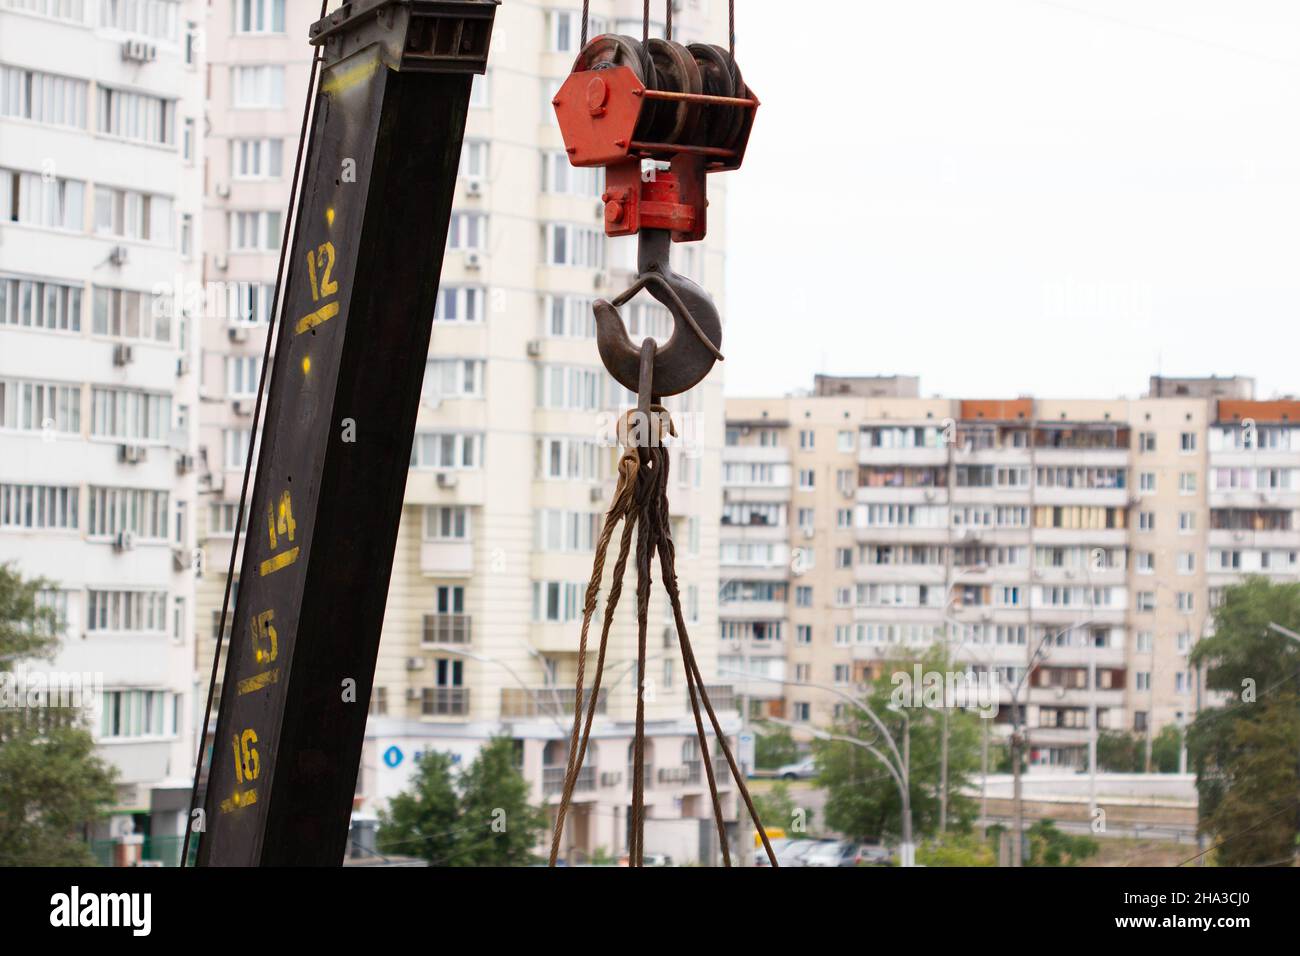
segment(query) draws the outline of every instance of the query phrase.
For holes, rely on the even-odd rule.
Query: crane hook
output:
[[[638,237],[638,277],[631,287],[610,301],[599,299],[593,303],[598,351],[607,370],[621,384],[634,393],[638,391],[641,349],[633,343],[617,310],[645,287],[656,300],[668,308],[674,319],[673,333],[664,345],[655,350],[653,368],[653,395],[664,396],[684,392],[704,379],[716,361],[724,359],[720,351],[721,323],[718,312],[710,296],[694,282],[674,272],[669,265],[670,231],[661,229],[642,229]]]

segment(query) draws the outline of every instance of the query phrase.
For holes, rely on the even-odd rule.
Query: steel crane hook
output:
[[[598,351],[606,368],[619,383],[634,393],[638,391],[641,348],[633,343],[617,310],[645,287],[656,300],[668,308],[674,319],[673,333],[665,344],[655,349],[652,388],[654,396],[665,396],[684,392],[703,380],[716,361],[724,359],[720,351],[721,325],[719,314],[709,295],[694,282],[674,272],[669,265],[671,232],[660,229],[642,229],[638,236],[638,277],[632,286],[611,301],[599,299],[593,304]]]

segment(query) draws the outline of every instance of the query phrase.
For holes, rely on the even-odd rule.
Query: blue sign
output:
[[[403,760],[403,752],[395,745],[389,747],[384,753],[382,758],[384,762],[388,767],[393,768],[397,767]]]

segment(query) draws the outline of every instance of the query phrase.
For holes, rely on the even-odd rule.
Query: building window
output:
[[[431,541],[466,541],[470,539],[470,524],[469,509],[464,506],[425,506],[423,539]]]
[[[608,380],[607,374],[601,369],[574,366],[542,365],[537,370],[536,376],[537,390],[537,407],[562,410],[595,411],[606,407],[604,389]]]
[[[1145,493],[1154,492],[1156,489],[1156,474],[1153,472],[1141,472],[1139,475],[1139,491]]]
[[[96,186],[94,200],[94,231],[98,234],[165,245],[171,245],[172,200],[167,197],[143,194],[135,191]]]
[[[1180,494],[1188,495],[1193,494],[1197,491],[1197,476],[1195,472],[1181,472],[1179,478],[1179,488]]]
[[[812,450],[815,446],[815,432],[811,430],[800,430],[799,435],[799,446],[801,450]]]
[[[1157,447],[1156,437],[1156,433],[1152,432],[1141,432],[1139,435],[1139,451],[1145,453],[1155,452]]]
[[[95,287],[93,293],[92,334],[131,341],[149,341],[169,343],[171,339],[170,299],[162,296],[154,297],[147,293],[130,290]]]
[[[811,718],[811,711],[810,704],[806,702],[797,701],[792,703],[793,720],[800,722],[808,722]]]
[[[250,139],[232,139],[230,143],[231,153],[231,177],[237,180],[272,180],[281,178],[283,165],[283,138],[252,138]]]
[[[259,381],[262,361],[261,356],[228,356],[225,361],[226,368],[227,397],[250,397],[256,394]]]
[[[585,585],[575,582],[549,581],[534,581],[533,586],[533,620],[539,622],[561,623],[579,620],[582,615],[582,596],[585,591]]]
[[[174,696],[159,690],[119,690],[103,692],[99,734],[100,739],[159,737],[174,735],[176,731]],[[169,707],[169,699],[174,703]]]
[[[603,464],[607,456],[606,450],[597,441],[566,437],[545,437],[537,441],[536,476],[546,479],[601,481],[604,476]]]
[[[1149,591],[1139,591],[1137,594],[1137,610],[1140,612],[1154,612],[1156,604],[1155,597],[1155,592]]]
[[[228,429],[223,431],[223,462],[226,470],[239,470],[245,467],[251,444],[251,430],[245,429]]]
[[[605,268],[605,236],[603,231],[594,228],[563,223],[548,223],[544,227],[545,264],[553,266],[571,266],[598,269]]]
[[[1195,451],[1197,447],[1197,436],[1195,432],[1182,432],[1180,435],[1180,453],[1191,453]]]
[[[80,385],[69,385],[9,379],[0,381],[0,427],[22,431],[47,431],[65,434],[80,434],[81,389]]]
[[[238,211],[229,213],[229,228],[230,250],[234,252],[254,251],[273,252],[278,250],[281,237],[281,213],[275,209],[261,211]]]
[[[88,537],[109,538],[121,533],[129,533],[143,540],[164,541],[168,538],[169,492],[142,489],[91,487],[88,491]]]
[[[87,627],[89,632],[136,633],[165,633],[167,626],[166,616],[167,596],[165,591],[92,590],[87,593]]]
[[[433,321],[449,323],[481,323],[484,319],[484,310],[485,290],[480,286],[460,286],[451,285],[440,287]]]
[[[426,361],[422,392],[423,397],[439,400],[453,398],[483,398],[484,361],[480,359],[430,359]]]
[[[89,84],[85,81],[32,70],[0,65],[0,116],[24,119],[43,124],[85,129],[87,124],[86,107]]]
[[[445,432],[424,432],[416,435],[412,450],[411,467],[419,469],[462,470],[474,470],[482,467],[482,435],[473,433]]]
[[[123,388],[93,387],[92,392],[92,409],[91,432],[92,436],[156,442],[167,441],[172,425],[172,401],[170,395]]]
[[[284,105],[285,66],[281,65],[243,65],[231,67],[231,104],[238,109],[281,109]]]
[[[0,170],[0,221],[81,232],[85,227],[85,212],[84,208],[85,182],[57,177],[47,179],[40,174]]]
[[[234,33],[239,34],[283,34],[285,30],[285,0],[234,0]]]
[[[1194,532],[1196,528],[1196,516],[1194,512],[1188,511],[1179,512],[1178,519],[1178,529],[1180,533],[1186,534]]]
[[[1154,512],[1145,511],[1138,514],[1138,530],[1144,532],[1150,532],[1155,530],[1155,516]]]
[[[542,191],[547,194],[581,196],[596,199],[602,196],[606,184],[603,167],[572,167],[565,152],[556,150],[542,152]]]
[[[105,27],[169,42],[176,43],[179,35],[179,3],[174,0],[102,0],[100,25]]]
[[[176,146],[176,101],[146,94],[117,90],[100,86],[98,90],[97,130],[100,134],[157,145]]]
[[[62,284],[54,281],[0,276],[0,325],[55,331],[81,331],[82,287]]]
[[[450,218],[447,243],[447,249],[457,251],[483,251],[486,247],[488,222],[486,214],[476,213],[454,212]]]
[[[813,469],[800,469],[798,473],[798,486],[800,490],[813,490],[815,482],[815,473]]]
[[[59,486],[0,484],[0,528],[9,529],[74,530],[78,528],[79,489],[74,486]]]

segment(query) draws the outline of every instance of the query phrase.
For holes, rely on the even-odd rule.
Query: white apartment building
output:
[[[1218,591],[1248,572],[1299,580],[1296,508],[1300,501],[1300,402],[1253,402],[1249,379],[1153,380],[1151,394],[1140,399],[972,401],[918,398],[916,379],[838,379],[820,376],[813,396],[728,400],[723,465],[721,671],[748,701],[749,713],[826,726],[845,706],[828,688],[850,691],[879,673],[884,662],[945,641],[961,665],[997,675],[1001,704],[993,726],[1004,736],[1011,728],[1013,691],[1041,643],[1046,654],[1019,693],[1034,766],[1079,766],[1085,758],[1094,707],[1097,730],[1131,730],[1150,738],[1167,724],[1184,725],[1209,701],[1187,655],[1207,630]]]
[[[621,292],[635,272],[636,241],[603,236],[602,171],[570,168],[550,103],[580,48],[580,3],[505,4],[498,10],[488,73],[475,79],[363,757],[358,782],[357,817],[366,820],[409,783],[416,756],[429,748],[448,751],[464,766],[492,734],[512,737],[535,804],[558,803],[571,725],[581,607],[600,524],[612,495],[618,451],[604,439],[617,411],[635,401],[603,370],[595,346],[592,300]],[[265,327],[262,303],[269,300],[310,58],[305,36],[320,7],[304,0],[267,0],[256,30],[226,2],[213,7],[207,22],[211,90],[205,269],[209,280],[250,283],[251,315],[212,319],[204,328],[202,439],[206,572],[200,586],[201,681],[205,682],[221,599]],[[684,398],[669,401],[684,443],[673,452],[671,492],[679,575],[695,653],[707,682],[716,680],[718,495],[723,414],[720,369]],[[626,850],[635,690],[635,587],[629,576],[610,647],[592,742],[565,829],[568,853]],[[711,807],[699,753],[675,631],[656,569],[647,664],[647,816],[662,819],[708,818]],[[713,292],[722,312],[726,177],[711,177],[711,233],[705,242],[674,247],[674,267]],[[726,6],[691,1],[674,16],[675,40],[726,43]],[[641,35],[641,4],[595,0],[590,31]],[[672,322],[661,306],[642,296],[623,310],[632,337],[667,339]],[[712,695],[731,734],[739,727],[726,680],[718,680]],[[586,678],[590,688],[599,630],[598,611]],[[732,820],[735,789],[720,771]]]
[[[1,0],[0,5],[0,429],[0,560],[53,582],[44,596],[63,616],[65,643],[51,670],[92,674],[104,691],[88,721],[103,757],[118,770],[117,802],[96,839],[121,838],[120,861],[141,855],[174,863],[186,815],[194,754],[192,712],[195,482],[193,456],[197,438],[197,304],[189,293],[198,279],[197,241],[201,210],[203,76],[197,39],[202,7],[193,0]]]

